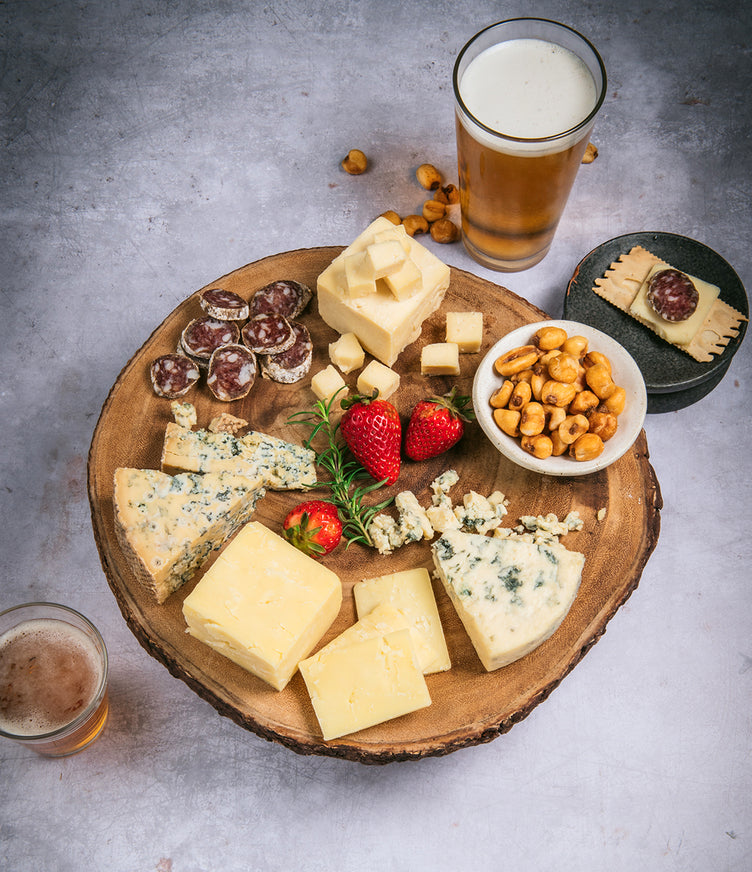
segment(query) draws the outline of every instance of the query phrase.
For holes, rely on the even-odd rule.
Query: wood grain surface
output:
[[[630,451],[610,468],[590,476],[567,478],[543,476],[517,468],[498,454],[475,423],[470,424],[461,443],[443,456],[419,464],[405,460],[398,484],[373,496],[375,501],[409,488],[424,506],[430,505],[430,482],[448,467],[456,469],[461,479],[450,494],[456,503],[471,489],[486,495],[500,489],[510,500],[505,526],[515,526],[520,515],[579,512],[585,527],[561,539],[568,548],[584,552],[586,559],[579,596],[558,631],[534,652],[497,672],[486,673],[438,580],[433,584],[453,666],[450,671],[426,677],[433,704],[428,708],[325,744],[300,674],[280,693],[186,634],[181,604],[203,572],[159,606],[137,582],[118,547],[113,521],[113,472],[119,465],[158,469],[164,431],[171,418],[170,401],[154,395],[147,372],[154,357],[176,349],[182,327],[201,312],[195,292],[172,312],[128,362],[109,393],[93,435],[88,462],[88,488],[93,528],[104,572],[128,626],[146,650],[220,712],[248,730],[303,754],[322,754],[373,764],[446,754],[460,748],[492,740],[509,729],[549,695],[604,632],[608,622],[636,588],[643,569],[658,540],[662,500],[643,431]],[[508,290],[460,270],[452,269],[450,287],[441,309],[425,322],[420,340],[401,353],[395,368],[401,373],[401,389],[391,398],[405,422],[413,405],[427,394],[443,393],[456,383],[469,396],[476,367],[486,349],[506,332],[549,316]],[[309,376],[295,385],[281,385],[259,378],[248,397],[231,405],[215,400],[202,382],[184,397],[195,404],[200,428],[222,410],[246,419],[254,429],[300,443],[308,436],[307,427],[287,424],[290,415],[314,404]],[[409,544],[388,557],[361,546],[339,547],[325,562],[343,581],[343,603],[339,616],[320,643],[324,644],[356,620],[351,586],[358,580],[418,566],[433,570],[429,542]],[[317,276],[342,249],[329,247],[286,252],[249,264],[206,286],[227,288],[249,298],[255,290],[276,279],[296,279],[315,289]],[[420,348],[428,342],[442,341],[446,311],[484,311],[484,347],[478,355],[461,355],[462,371],[460,378],[420,376]],[[279,533],[285,513],[301,499],[300,492],[268,493],[259,503],[254,518]],[[338,335],[320,320],[315,298],[301,318],[312,334],[316,348],[311,375],[328,364],[328,344]],[[353,389],[357,372],[344,377]],[[595,518],[600,508],[608,509],[604,520]]]

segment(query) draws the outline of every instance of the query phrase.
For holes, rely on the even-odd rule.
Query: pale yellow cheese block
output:
[[[423,641],[414,645],[420,666],[425,675],[450,669],[451,663],[429,573],[424,567],[362,580],[354,585],[353,592],[359,621],[387,604],[398,610],[404,616],[413,632]]]
[[[340,646],[326,647],[313,656],[300,662],[300,671],[305,683],[325,742],[384,722],[428,706],[431,701],[424,677],[416,661],[409,630],[403,629]]]
[[[460,353],[476,353],[481,349],[483,338],[483,312],[448,312],[446,316],[446,342],[457,343]]]
[[[244,527],[224,550],[185,600],[182,608],[189,633],[278,690],[284,689],[301,661],[308,656],[338,615],[342,600],[341,584],[337,575],[258,522],[251,522]]]
[[[384,218],[377,218],[318,276],[317,295],[320,316],[327,324],[341,334],[355,333],[362,347],[387,366],[392,366],[403,349],[418,338],[421,332],[423,321],[441,305],[450,280],[450,269],[430,251]],[[391,236],[403,240],[409,249],[408,256],[400,269],[383,279],[376,280],[376,293],[352,299],[348,295],[345,271],[345,258],[366,250],[374,242],[377,233],[381,241]],[[400,274],[410,261],[421,273],[420,285],[414,290],[406,291],[402,285],[397,284]],[[391,291],[387,281],[395,287]]]
[[[356,385],[358,393],[365,396],[372,396],[377,390],[379,399],[385,400],[397,391],[400,384],[400,374],[376,360],[368,364],[358,377]]]

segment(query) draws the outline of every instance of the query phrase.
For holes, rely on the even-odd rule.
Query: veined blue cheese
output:
[[[554,633],[570,609],[579,588],[585,558],[581,553],[569,551],[557,542],[541,544],[449,530],[431,547],[437,572],[486,670],[492,671],[515,661],[535,649]]]
[[[240,438],[228,432],[210,432],[206,430],[190,430],[170,422],[166,429],[161,461],[162,471],[169,473],[180,471],[199,472],[229,472],[241,475],[261,476],[266,486],[275,490],[303,489],[312,487],[316,483],[315,453],[311,450],[263,433],[253,431]]]

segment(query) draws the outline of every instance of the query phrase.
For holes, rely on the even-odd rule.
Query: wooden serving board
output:
[[[433,704],[425,709],[329,743],[324,743],[303,681],[298,672],[282,693],[275,690],[187,634],[181,607],[202,572],[159,607],[136,581],[119,549],[113,525],[113,472],[119,466],[158,468],[164,431],[171,418],[170,402],[153,394],[148,369],[155,356],[175,350],[184,324],[201,313],[196,292],[172,312],[124,367],[105,402],[91,442],[88,466],[88,488],[93,527],[103,569],[127,624],[146,650],[224,715],[262,737],[278,742],[299,753],[328,755],[372,764],[439,755],[496,738],[530,713],[574,667],[604,631],[609,620],[637,586],[644,567],[658,540],[662,497],[649,457],[644,430],[631,450],[610,468],[590,476],[567,478],[541,476],[514,466],[494,449],[475,422],[469,425],[462,441],[448,453],[423,463],[405,461],[397,485],[374,493],[374,503],[403,489],[413,490],[422,506],[430,505],[430,482],[447,468],[456,468],[461,480],[449,494],[457,504],[470,489],[486,495],[500,489],[510,500],[505,526],[515,526],[520,515],[579,512],[585,524],[582,531],[564,536],[563,544],[586,555],[581,588],[572,609],[556,633],[530,655],[496,672],[486,673],[438,580],[433,584],[453,666],[450,671],[426,677]],[[426,395],[445,392],[455,383],[469,396],[475,369],[485,351],[507,331],[549,316],[508,290],[460,270],[452,269],[450,287],[441,309],[425,322],[420,340],[403,352],[395,367],[401,373],[401,389],[391,398],[405,421],[415,403]],[[250,421],[251,427],[301,444],[309,434],[307,427],[287,424],[289,416],[314,404],[309,377],[294,385],[281,385],[259,378],[248,397],[231,405],[214,400],[203,382],[184,397],[196,405],[199,427],[204,427],[223,410]],[[362,546],[340,547],[325,560],[343,581],[343,606],[322,645],[356,621],[352,587],[357,580],[419,566],[433,570],[429,542],[408,544],[388,557]],[[315,288],[316,278],[342,249],[331,247],[286,252],[249,264],[206,286],[231,289],[246,297],[274,279],[295,279]],[[446,311],[484,310],[484,347],[478,355],[462,355],[462,377],[425,377],[420,374],[420,347],[429,342],[442,341]],[[300,492],[266,493],[253,516],[277,533],[288,510],[301,500]],[[316,344],[311,375],[328,364],[328,344],[338,336],[318,316],[315,297],[302,317]],[[609,510],[600,523],[595,514],[603,507]],[[357,372],[345,377],[353,389]]]

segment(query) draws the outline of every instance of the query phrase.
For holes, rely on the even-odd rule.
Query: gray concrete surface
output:
[[[303,758],[249,734],[223,718],[147,655],[127,629],[103,575],[90,528],[85,480],[87,450],[100,408],[123,365],[167,314],[193,290],[239,266],[282,250],[346,243],[383,208],[412,211],[419,197],[411,171],[426,159],[452,174],[455,160],[450,79],[453,58],[469,36],[487,23],[532,11],[520,2],[289,0],[274,3],[134,0],[8,0],[0,5],[0,228],[2,484],[0,491],[1,607],[36,598],[64,601],[91,616],[108,640],[112,664],[112,716],[104,737],[84,754],[62,761],[42,760],[6,741],[0,744],[0,869],[159,871],[312,870],[675,870],[741,872],[752,867],[750,460],[751,343],[745,343],[719,387],[698,405],[646,420],[649,448],[665,499],[661,539],[637,590],[584,661],[528,719],[489,745],[418,763],[369,768],[324,758]],[[439,251],[448,263],[500,283],[559,317],[566,283],[578,261],[601,241],[636,230],[664,230],[698,239],[726,257],[747,287],[752,280],[750,110],[752,22],[745,4],[720,0],[692,8],[681,2],[622,3],[539,0],[533,11],[580,28],[601,49],[609,74],[608,96],[594,136],[601,156],[581,172],[550,256],[526,273],[500,277],[474,264],[457,245]],[[339,159],[355,145],[373,158],[370,173],[352,179],[339,171]]]

